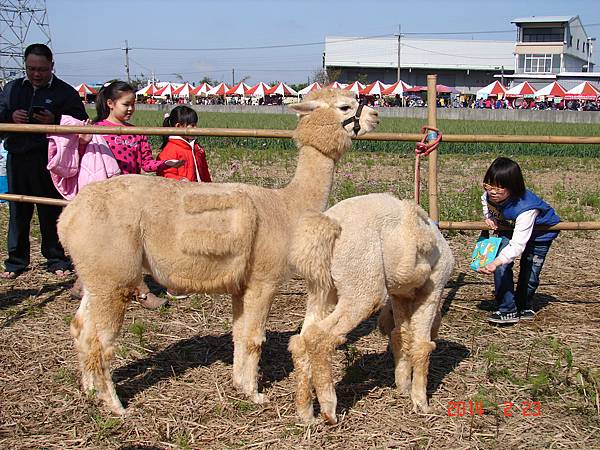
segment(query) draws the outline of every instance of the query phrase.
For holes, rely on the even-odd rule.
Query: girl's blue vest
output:
[[[521,198],[516,199],[510,198],[501,203],[495,203],[488,197],[488,210],[499,224],[513,226],[518,215],[529,210],[536,209],[540,211],[535,220],[535,225],[554,225],[560,222],[560,218],[555,212],[553,208],[537,196],[528,190],[525,193]],[[534,230],[531,236],[530,241],[542,242],[547,241],[551,241],[557,237],[558,232],[552,231],[538,231]]]

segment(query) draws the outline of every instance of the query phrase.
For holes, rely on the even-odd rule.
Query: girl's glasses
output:
[[[500,194],[504,193],[506,190],[506,188],[499,187],[490,185],[491,184],[483,183],[483,188],[488,192],[494,192]]]

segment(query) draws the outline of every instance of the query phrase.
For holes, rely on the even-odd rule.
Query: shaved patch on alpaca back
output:
[[[193,256],[197,267],[205,267],[205,277],[222,280],[227,285],[237,285],[244,276],[251,255],[253,239],[256,233],[257,223],[257,210],[247,193],[238,191],[229,193],[191,193],[185,194],[182,200],[182,212],[176,221],[175,230],[176,244],[183,254]]]

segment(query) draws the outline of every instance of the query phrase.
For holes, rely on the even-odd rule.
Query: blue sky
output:
[[[393,35],[401,24],[403,33],[440,32],[507,31],[493,35],[454,35],[447,38],[515,40],[514,26],[509,22],[516,17],[536,15],[579,15],[589,35],[600,38],[600,7],[597,0],[505,0],[501,1],[467,0],[440,1],[436,0],[405,1],[401,0],[342,1],[334,0],[221,0],[217,1],[187,0],[105,0],[99,1],[77,0],[46,0],[57,74],[69,83],[98,82],[113,78],[125,78],[123,43],[128,40],[130,51],[130,73],[135,76],[152,74],[161,80],[196,82],[205,76],[231,83],[234,68],[236,81],[248,76],[248,82],[283,80],[292,83],[306,82],[321,67],[325,36],[370,36]],[[253,47],[290,44],[313,44],[271,49],[247,49]],[[97,49],[117,49],[103,51],[67,54],[61,53]],[[243,47],[243,50],[223,50],[228,47]],[[144,50],[144,48],[168,48],[172,50]],[[205,49],[188,52],[176,49]]]

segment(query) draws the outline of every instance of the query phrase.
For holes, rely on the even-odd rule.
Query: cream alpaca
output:
[[[379,319],[380,329],[389,336],[395,360],[395,379],[398,390],[411,394],[415,409],[429,410],[426,393],[429,356],[435,347],[434,339],[439,325],[443,289],[454,267],[454,260],[448,245],[435,225],[428,220],[426,213],[413,202],[399,200],[389,194],[371,194],[342,201],[324,213],[307,213],[299,222],[293,237],[290,258],[292,265],[307,280],[308,296],[306,317],[300,334],[292,337],[289,347],[293,357],[297,382],[296,404],[300,418],[307,422],[313,421],[312,390],[316,392],[322,414],[329,423],[335,424],[337,400],[332,377],[331,357],[337,346],[345,342],[347,333],[376,311],[384,307]]]
[[[294,225],[303,212],[308,210],[323,211],[331,189],[335,163],[351,145],[351,136],[360,135],[372,130],[378,122],[377,112],[365,107],[359,118],[360,132],[353,128],[352,118],[360,109],[352,94],[337,90],[325,89],[306,97],[302,103],[290,106],[301,116],[294,138],[299,148],[299,159],[295,175],[287,187],[276,190],[241,184],[185,184],[162,178],[134,175],[122,176],[86,187],[65,209],[60,218],[58,229],[61,240],[73,260],[84,289],[82,302],[71,324],[71,331],[78,351],[84,390],[94,389],[116,414],[124,410],[115,392],[110,370],[116,336],[121,328],[126,307],[145,270],[160,284],[177,292],[231,293],[232,297],[234,354],[233,384],[256,403],[268,400],[257,389],[258,364],[269,310],[279,284],[288,274],[288,248]]]

